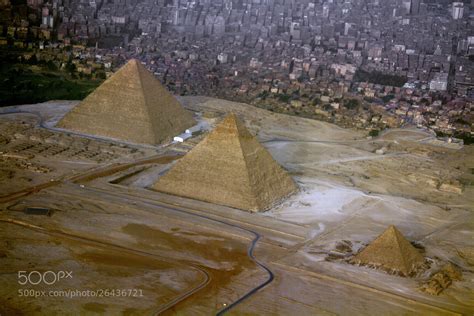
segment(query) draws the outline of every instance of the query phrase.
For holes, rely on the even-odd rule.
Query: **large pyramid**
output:
[[[252,211],[258,211],[267,209],[280,200],[295,192],[297,188],[291,177],[274,160],[269,153],[247,130],[234,114],[230,114],[201,142],[185,156],[179,160],[171,170],[159,179],[154,188],[158,191],[232,207]]]
[[[395,226],[392,225],[364,249],[356,255],[352,261],[356,263],[378,266],[390,271],[394,271],[406,276],[410,275],[418,267],[424,263],[424,257],[405,238]]]
[[[186,111],[179,103],[139,61],[132,59],[74,108],[58,123],[57,127],[68,129],[86,134],[97,135],[137,143],[158,144],[170,140],[196,123],[190,112]]]

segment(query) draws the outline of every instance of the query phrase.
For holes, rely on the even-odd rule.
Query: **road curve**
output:
[[[154,207],[158,207],[166,209],[170,211],[177,212],[196,217],[231,227],[251,234],[253,237],[251,244],[249,245],[247,253],[249,258],[261,269],[268,275],[266,280],[250,290],[238,299],[219,311],[218,311],[216,315],[222,315],[224,314],[269,284],[274,280],[274,274],[268,267],[255,258],[254,253],[255,248],[261,236],[258,232],[221,220],[216,219],[203,215],[190,212],[170,206],[166,206],[146,201],[137,201],[137,203]],[[121,195],[108,192],[107,191],[90,187],[86,187],[82,189],[84,190],[92,191],[97,193],[111,195],[116,197],[123,198]]]
[[[134,143],[129,142],[118,139],[96,136],[88,134],[82,133],[76,131],[47,126],[41,113],[33,111],[27,111],[14,109],[9,111],[1,112],[0,115],[23,114],[29,114],[35,116],[39,119],[39,127],[49,131],[56,132],[65,133],[81,137],[91,139],[102,142],[111,142],[124,145],[131,146],[139,148],[156,149],[164,148],[171,144],[171,143],[166,144],[162,145],[150,145],[146,144]]]
[[[176,297],[169,302],[159,307],[155,314],[157,315],[170,308],[170,304],[174,305],[206,287],[210,283],[211,278],[208,272],[204,269],[197,265],[187,263],[187,265],[178,261],[172,261],[168,258],[163,257],[153,253],[142,251],[111,243],[90,238],[82,236],[75,235],[58,230],[51,230],[22,221],[11,219],[0,219],[1,222],[19,226],[46,234],[80,241],[80,242],[97,245],[104,248],[118,250],[122,252],[127,252],[135,255],[154,258],[172,264],[177,264],[188,268],[190,267],[203,275],[203,280],[195,287],[183,294]]]
[[[172,211],[184,213],[188,215],[205,219],[209,221],[215,222],[244,231],[253,235],[254,237],[248,249],[247,253],[250,259],[260,268],[266,272],[268,276],[266,280],[254,288],[249,291],[238,299],[219,311],[216,315],[222,315],[239,304],[252,295],[269,284],[274,280],[274,273],[266,266],[255,258],[254,251],[256,245],[261,236],[256,232],[238,225],[229,223],[209,217],[189,212],[172,207],[165,207]],[[70,131],[52,128],[45,125],[41,114],[29,111],[16,110],[15,111],[0,113],[0,115],[15,114],[31,114],[37,116],[40,120],[40,127],[49,130],[60,132],[66,132],[70,133]],[[94,137],[90,135],[76,134],[80,136],[89,137],[99,140],[106,141],[108,139]],[[153,203],[147,202],[139,202],[141,203],[155,206]],[[151,146],[156,149],[160,147]],[[177,304],[177,303],[169,307],[168,309]],[[108,140],[112,142],[116,140]],[[91,190],[91,188],[87,188],[87,190]],[[35,191],[26,193],[32,193]]]
[[[248,250],[248,256],[261,268],[267,272],[268,276],[267,280],[262,283],[256,287],[252,289],[241,297],[235,301],[219,311],[216,315],[219,316],[224,314],[231,309],[258,291],[266,286],[274,280],[274,275],[272,271],[266,266],[257,260],[254,256],[254,250],[256,244],[260,238],[259,234],[254,231],[255,237],[252,241],[251,245]]]

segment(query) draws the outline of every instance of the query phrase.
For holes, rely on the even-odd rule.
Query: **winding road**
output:
[[[263,282],[251,289],[239,298],[222,309],[215,314],[221,316],[269,284],[274,280],[274,275],[271,269],[254,257],[254,251],[261,236],[258,232],[248,229],[244,227],[221,220],[216,219],[203,215],[197,214],[170,206],[166,208],[171,211],[178,212],[191,216],[196,217],[231,227],[252,235],[253,238],[248,248],[247,253],[248,257],[262,270],[267,274],[267,279]],[[112,174],[129,168],[136,165],[149,163],[163,156],[157,155],[129,163],[115,164],[87,171],[79,175],[75,175],[67,179],[76,183],[89,181],[96,178]],[[61,184],[64,180],[44,183],[27,189],[0,197],[0,203],[6,203],[37,192],[44,189]],[[208,276],[207,282],[192,290],[174,299],[158,309],[157,314],[162,313],[204,288],[210,281]],[[0,113],[0,115],[23,114],[30,114],[39,118],[40,122],[40,127],[49,130],[56,132],[66,132],[63,130],[47,127],[41,114],[27,111],[9,111],[11,112]],[[139,203],[150,206],[155,207],[158,205],[149,202],[141,201]],[[47,232],[46,230],[38,226],[31,225],[28,227]],[[80,136],[85,136],[104,141],[105,139],[88,135],[76,134]],[[125,250],[150,255],[147,253],[136,250],[122,248]],[[70,238],[75,238],[84,239],[84,237],[69,235]],[[67,235],[66,233],[58,232],[54,234]],[[111,193],[100,191],[101,194],[111,194]],[[26,224],[13,223],[27,227]],[[88,186],[85,190],[94,190]],[[116,247],[120,246],[110,244],[109,246]],[[98,241],[88,240],[91,242],[100,242]],[[158,149],[156,146],[152,148]]]
[[[185,210],[170,206],[162,206],[164,205],[141,200],[135,203],[150,207],[160,207],[173,212],[176,212],[190,216],[199,218],[216,223],[228,226],[250,234],[254,237],[253,238],[248,248],[247,253],[248,257],[261,269],[268,275],[266,280],[250,290],[235,301],[231,303],[217,313],[216,315],[222,315],[230,310],[269,284],[274,280],[274,274],[269,267],[259,261],[254,255],[254,251],[257,244],[261,237],[261,235],[257,232],[235,224],[229,223],[223,220],[216,219],[208,216],[193,213]],[[119,197],[119,195],[102,190],[89,187],[83,188],[87,191]],[[163,312],[171,308],[181,301],[177,301],[174,305],[170,306],[165,310],[160,311]],[[191,295],[186,295],[186,298]]]
[[[217,315],[222,315],[242,302],[272,282],[274,278],[273,272],[265,265],[255,258],[254,251],[261,236],[258,232],[248,229],[244,227],[221,220],[215,219],[208,216],[197,214],[173,207],[169,206],[166,207],[162,205],[144,201],[138,201],[137,203],[151,207],[159,207],[164,208],[170,211],[177,212],[191,216],[196,217],[237,229],[243,232],[251,234],[253,238],[248,248],[247,253],[248,257],[261,269],[268,275],[266,280],[250,290],[235,301],[231,303],[217,313]],[[207,279],[207,282],[181,295],[158,309],[157,314],[162,313],[174,307],[175,305],[201,290],[211,281]],[[48,186],[39,186],[21,191],[4,197],[2,202],[6,201],[10,202],[21,197],[37,192],[41,189],[45,189],[54,185],[58,185],[63,182],[57,181],[53,183],[46,183]],[[43,228],[28,224],[5,220],[0,221],[8,222],[46,232],[48,231]],[[116,197],[117,195],[103,190],[99,190],[89,187],[84,187],[83,190],[97,192],[95,193],[105,194]],[[59,231],[53,233],[58,234],[91,242],[101,242],[94,240],[89,240],[80,236],[70,235]],[[102,168],[95,171],[97,176],[105,174],[110,174],[107,169]],[[91,172],[86,172],[85,177],[90,179],[95,177]],[[128,249],[126,251],[133,251],[136,253],[149,254],[138,250]],[[81,176],[76,176],[75,179],[80,181],[85,178]],[[114,171],[118,166],[113,165],[108,167]],[[108,246],[126,248],[124,247],[111,244],[107,244]],[[156,159],[156,157],[147,159]],[[144,163],[140,161],[139,163]]]
[[[159,314],[170,308],[179,302],[183,300],[204,288],[210,283],[211,279],[210,275],[206,270],[195,264],[183,263],[179,261],[174,261],[156,254],[119,245],[111,243],[68,233],[58,230],[52,230],[48,229],[22,221],[11,219],[0,219],[0,222],[16,225],[28,229],[40,232],[49,235],[78,241],[83,243],[100,247],[110,250],[111,249],[137,256],[148,257],[162,261],[174,265],[179,265],[185,267],[190,267],[203,275],[203,280],[196,286],[183,294],[178,296],[159,308],[154,314]]]

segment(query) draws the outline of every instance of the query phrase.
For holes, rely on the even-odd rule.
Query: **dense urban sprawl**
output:
[[[274,111],[331,121],[340,125],[367,129],[372,136],[384,128],[412,124],[432,129],[440,135],[461,137],[470,142],[473,134],[474,84],[474,2],[457,2],[441,0],[316,0],[142,0],[36,0],[18,1],[0,0],[1,12],[0,46],[21,51],[21,62],[32,64],[40,63],[69,73],[73,76],[97,80],[104,79],[131,57],[137,58],[177,95],[204,95],[245,102]]]

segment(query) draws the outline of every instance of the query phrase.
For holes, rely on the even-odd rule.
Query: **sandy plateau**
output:
[[[395,315],[418,314],[439,315],[458,314],[473,315],[474,308],[474,146],[460,148],[439,142],[429,132],[412,128],[389,130],[370,140],[365,132],[343,129],[327,123],[277,114],[242,104],[202,97],[181,97],[180,102],[195,114],[201,125],[212,128],[229,112],[236,112],[250,130],[297,182],[300,191],[265,213],[251,213],[156,192],[150,188],[171,166],[203,138],[206,130],[185,141],[156,147],[76,134],[52,127],[77,102],[57,102],[0,108],[0,314],[122,314],[126,315],[153,314],[206,315],[218,313],[230,305],[229,314],[284,315]],[[349,259],[390,226],[394,224],[425,258],[427,266],[413,277],[402,277],[369,267],[349,264]],[[460,280],[453,279],[435,296],[419,289],[450,262],[462,275]],[[72,277],[61,279],[50,285],[34,280],[23,286],[17,272],[72,271]],[[50,216],[27,214],[30,207],[50,208]],[[257,291],[252,291],[265,282],[269,283]]]

